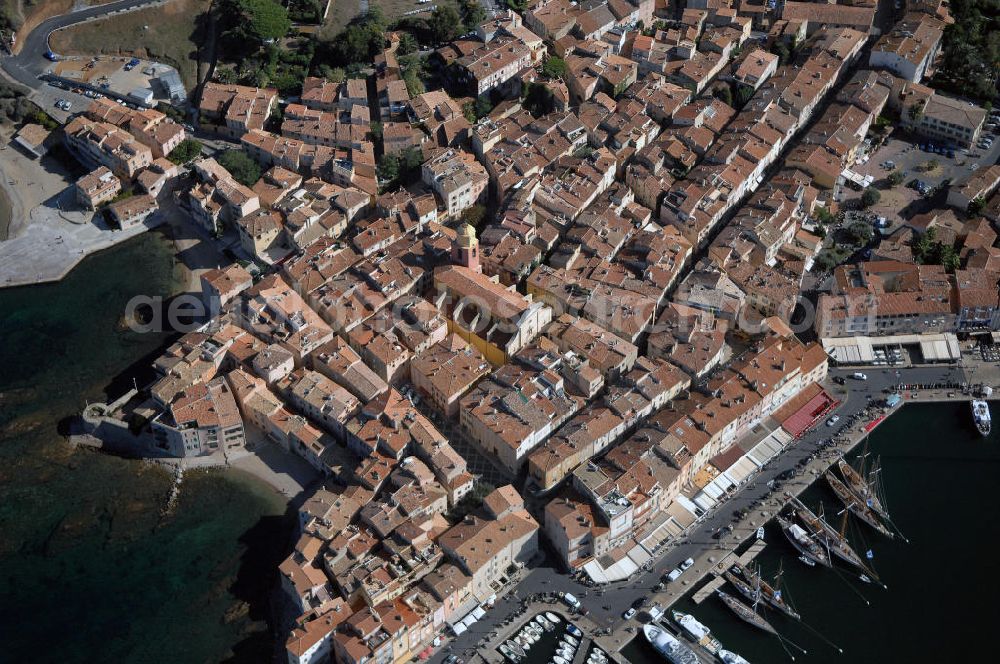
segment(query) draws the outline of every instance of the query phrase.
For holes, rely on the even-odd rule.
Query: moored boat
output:
[[[525,652],[517,642],[513,640],[509,640],[504,643],[514,654],[520,657],[525,657]]]
[[[720,642],[710,633],[710,629],[692,615],[673,610],[672,615],[674,620],[687,635],[700,645],[713,654],[723,647]]]
[[[798,559],[805,564],[810,567],[816,567],[816,562],[809,558],[804,555],[799,555]]]
[[[725,664],[750,664],[748,660],[733,652],[724,649],[719,651],[718,656],[721,661]]]
[[[980,434],[984,437],[989,436],[991,429],[991,415],[987,401],[978,399],[972,401],[971,404],[975,425]]]
[[[755,627],[771,634],[778,635],[776,629],[765,619],[750,607],[733,597],[720,590],[716,591],[718,596],[728,608],[742,620]]]
[[[826,550],[822,547],[799,525],[791,522],[778,515],[776,519],[782,531],[790,542],[802,556],[815,564],[818,563],[827,567],[831,567],[831,562]]]
[[[889,519],[889,514],[870,484],[861,474],[843,458],[838,461],[837,467],[847,486],[855,496],[883,519]]]
[[[551,631],[556,627],[548,621],[542,614],[538,614],[534,619],[536,623],[542,627],[546,631]]]
[[[558,655],[554,655],[552,661],[556,664],[571,664],[566,659]]]
[[[544,614],[547,620],[554,624],[561,622],[561,618],[556,614],[552,612],[546,611]]]
[[[776,588],[763,579],[759,572],[739,565],[734,565],[731,570],[726,572],[727,575],[741,575],[746,582],[745,586],[751,589],[752,594],[748,595],[741,590],[742,594],[751,602],[755,601],[755,595],[766,601],[768,605],[782,612],[789,617],[797,620],[802,619],[800,615],[791,607],[785,599],[781,590]]]
[[[671,664],[700,664],[700,659],[690,648],[664,629],[646,623],[643,627],[643,632],[647,640],[657,652]]]
[[[894,538],[894,534],[883,524],[876,512],[863,502],[838,478],[830,471],[826,471],[825,477],[833,492],[849,512],[881,534],[891,539]]]
[[[795,507],[794,512],[802,524],[810,530],[810,534],[814,539],[823,540],[827,549],[843,561],[855,566],[874,579],[878,579],[877,575],[856,553],[843,535],[838,532],[824,520],[813,512],[794,496],[791,501]]]
[[[569,638],[570,642],[575,644],[576,643],[574,639],[579,639],[582,635],[582,631],[573,624],[567,624],[566,630],[573,638]]]

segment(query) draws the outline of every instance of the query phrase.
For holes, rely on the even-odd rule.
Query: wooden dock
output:
[[[710,570],[712,578],[695,593],[692,599],[696,604],[700,604],[715,593],[726,581],[721,574],[735,564],[745,567],[756,558],[765,547],[767,542],[757,539],[741,556],[736,556],[734,552],[730,552]]]

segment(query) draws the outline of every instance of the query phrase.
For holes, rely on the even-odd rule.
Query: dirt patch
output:
[[[52,47],[56,52],[75,55],[89,55],[96,54],[137,56],[166,63],[176,67],[189,92],[196,84],[202,55],[201,49],[209,42],[205,37],[207,13],[212,0],[174,0],[167,4],[75,26],[55,33],[51,37]]]
[[[33,3],[19,2],[15,0],[4,0],[4,7],[5,13],[15,19],[22,19],[18,33],[23,36],[27,35],[42,22],[51,17],[67,13],[72,9],[75,0],[39,0]],[[15,54],[19,52],[22,44],[25,40],[19,39],[13,49]]]

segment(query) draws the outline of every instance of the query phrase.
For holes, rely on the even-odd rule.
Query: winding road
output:
[[[34,90],[43,86],[44,82],[38,78],[45,70],[49,63],[44,56],[48,48],[48,38],[52,32],[93,18],[152,5],[163,4],[166,0],[118,0],[120,1],[86,8],[50,18],[41,23],[25,37],[21,36],[22,46],[18,55],[5,57],[0,62],[0,67],[14,80]]]

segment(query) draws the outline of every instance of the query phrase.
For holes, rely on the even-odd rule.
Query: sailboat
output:
[[[866,505],[883,519],[890,520],[888,512],[884,506],[877,491],[878,484],[877,480],[880,474],[881,469],[877,460],[867,474],[863,476],[863,462],[861,472],[849,464],[845,459],[841,458],[838,462],[837,467],[846,485],[862,504]]]
[[[801,555],[802,559],[828,567],[832,566],[827,550],[818,543],[800,526],[785,519],[777,514],[776,519],[782,531],[791,544],[798,550]]]
[[[894,538],[894,534],[883,524],[877,513],[866,504],[830,471],[826,471],[825,477],[833,492],[849,512],[881,534],[891,539]]]
[[[802,617],[792,608],[784,598],[781,590],[776,588],[765,581],[759,571],[746,568],[736,564],[725,574],[728,581],[730,576],[740,575],[746,580],[745,587],[751,589],[754,595],[748,596],[740,590],[749,601],[758,601],[754,598],[763,599],[771,606],[793,619],[798,620]],[[780,568],[776,578],[776,585],[781,576]]]
[[[754,610],[737,599],[720,590],[717,594],[724,604],[742,620],[755,627],[778,637],[778,631],[765,619]]]
[[[851,547],[842,533],[838,532],[823,519],[815,514],[800,501],[793,497],[792,501],[795,506],[794,511],[796,515],[805,527],[810,530],[813,537],[824,542],[827,549],[842,560],[861,569],[865,574],[877,580],[878,576],[857,554]]]

